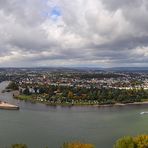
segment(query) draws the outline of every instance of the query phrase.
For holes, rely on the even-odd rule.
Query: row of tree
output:
[[[31,85],[27,85],[22,87],[24,88],[22,89],[20,89],[20,93],[26,95],[30,95],[34,94],[42,96],[42,94],[46,94],[46,97],[43,99],[46,99],[46,101],[52,101],[57,102],[55,101],[59,100],[62,102],[82,101],[87,101],[98,102],[98,104],[113,104],[118,102],[122,103],[126,103],[139,102],[145,99],[148,99],[148,90],[140,89],[131,89],[127,90],[123,89],[103,88],[99,89],[91,87],[92,88],[85,88],[75,87],[63,86],[43,85],[35,85],[37,86]],[[11,82],[7,88],[14,90],[18,90],[19,89],[19,85],[15,82]]]
[[[91,87],[90,89],[86,88],[77,88],[73,87],[57,86],[35,86],[37,87],[33,87],[34,91],[34,94],[47,94],[46,100],[51,101],[56,101],[58,98],[58,100],[71,102],[72,100],[91,101],[96,101],[101,104],[113,104],[117,102],[126,103],[139,102],[143,100],[144,99],[148,99],[148,90],[140,89],[135,89],[125,90],[106,88],[99,89]],[[27,85],[21,93],[27,95],[31,95],[32,93],[30,91],[28,86]]]
[[[116,148],[148,148],[148,135],[141,135],[134,137],[128,136],[121,138],[118,140],[116,142],[113,147]],[[91,144],[86,144],[78,142],[74,142],[76,143],[64,143],[62,147],[60,148],[95,148],[95,146]],[[28,148],[26,144],[14,144],[9,148]],[[47,146],[46,148],[48,148]]]
[[[86,144],[78,142],[74,143],[64,143],[62,147],[60,148],[95,148],[94,145],[90,144]],[[13,144],[9,147],[12,148],[27,148],[29,147],[25,144]],[[49,147],[44,147],[47,148]]]

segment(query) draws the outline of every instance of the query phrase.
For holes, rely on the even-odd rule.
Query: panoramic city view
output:
[[[0,0],[0,148],[148,148],[148,23],[147,19],[148,13],[148,0],[77,0],[73,1],[67,0]]]

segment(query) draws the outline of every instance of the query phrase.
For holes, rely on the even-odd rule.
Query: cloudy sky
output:
[[[147,66],[148,60],[148,0],[72,0],[0,0],[0,67],[15,66],[23,67],[26,66],[32,67],[33,66],[82,66],[103,67],[126,66]]]

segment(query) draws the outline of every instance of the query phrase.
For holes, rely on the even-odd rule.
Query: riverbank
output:
[[[65,102],[58,102],[60,101],[55,102],[51,101],[47,101],[42,99],[36,99],[31,96],[21,95],[17,92],[15,90],[15,94],[14,92],[13,95],[14,99],[20,100],[33,103],[40,103],[50,106],[87,106],[102,107],[108,107],[119,106],[134,105],[148,105],[148,100],[145,100],[140,102],[124,103],[117,102],[116,104],[116,102],[112,104],[100,104],[94,101],[81,101]]]

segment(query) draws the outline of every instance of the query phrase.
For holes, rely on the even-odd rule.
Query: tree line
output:
[[[20,89],[20,93],[28,96],[34,94],[42,96],[44,94],[46,94],[45,100],[50,102],[51,101],[55,102],[57,101],[66,102],[81,101],[88,102],[86,101],[95,102],[99,104],[113,104],[118,102],[121,103],[127,103],[140,102],[146,99],[148,99],[148,90],[144,90],[143,88],[139,89],[130,89],[128,90],[124,89],[104,88],[100,88],[100,89],[92,87],[88,88],[63,86],[45,85],[25,85],[24,84],[23,89]],[[12,83],[7,87],[10,88],[17,90],[19,87],[16,83]]]

